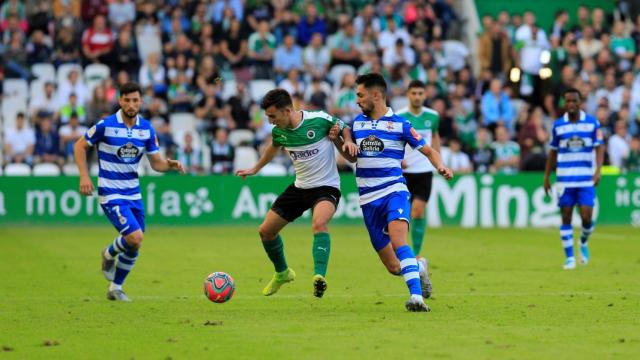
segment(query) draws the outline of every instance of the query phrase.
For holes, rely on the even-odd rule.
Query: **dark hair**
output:
[[[24,112],[17,112],[16,117],[24,118],[25,116]]]
[[[271,90],[263,97],[260,107],[264,110],[274,105],[277,109],[282,109],[293,105],[291,96],[286,90],[279,88]]]
[[[120,87],[120,95],[121,97],[126,95],[129,94],[137,92],[141,95],[142,95],[142,91],[140,85],[134,82],[128,82],[126,83]]]
[[[580,91],[575,88],[569,88],[565,90],[562,95],[563,99],[567,94],[573,93],[577,94],[579,100],[582,100],[582,96],[580,92]]]
[[[415,79],[417,80],[412,80],[409,84],[407,89],[418,88],[426,89],[424,88],[426,87],[423,81]]]
[[[378,88],[383,94],[383,96],[386,96],[387,88],[386,82],[384,78],[381,74],[377,73],[370,73],[364,74],[358,76],[356,80],[356,85],[363,85],[367,89]]]

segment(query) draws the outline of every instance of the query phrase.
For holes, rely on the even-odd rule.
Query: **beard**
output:
[[[370,117],[372,110],[373,112],[373,106],[370,104],[366,104],[369,106],[360,106],[363,114],[368,117]]]
[[[130,118],[135,118],[138,113],[138,111],[136,110],[127,110],[129,111],[124,111],[125,115]]]

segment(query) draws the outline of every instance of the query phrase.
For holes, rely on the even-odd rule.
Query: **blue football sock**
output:
[[[591,223],[587,224],[583,224],[581,238],[580,237],[581,243],[582,245],[586,245],[588,241],[589,237],[592,233],[594,231],[595,225],[592,221]]]
[[[131,248],[126,241],[123,236],[119,235],[121,236],[116,237],[114,241],[111,243],[107,249],[108,254],[113,258],[117,256],[117,254],[124,252],[126,252],[131,250]]]
[[[138,250],[130,250],[120,254],[117,261],[113,284],[121,286],[134,265],[138,256]]]
[[[574,257],[573,248],[573,228],[571,224],[567,225],[561,225],[560,230],[560,235],[566,258],[570,258]]]
[[[396,255],[400,261],[401,269],[401,273],[403,276],[411,295],[416,295],[421,296],[422,292],[421,289],[419,273],[419,267],[415,256],[412,250],[408,245],[404,245],[395,250]]]

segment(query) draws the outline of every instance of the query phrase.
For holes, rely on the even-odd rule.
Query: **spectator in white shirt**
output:
[[[52,82],[46,82],[44,85],[44,92],[42,92],[40,96],[37,96],[31,99],[30,106],[31,117],[35,118],[38,116],[43,116],[47,115],[52,117],[53,119],[57,119],[60,106],[56,93],[55,88],[55,84]]]
[[[385,50],[383,57],[383,64],[387,69],[387,71],[391,71],[391,69],[397,65],[412,66],[415,64],[415,53],[410,47],[405,44],[403,40],[399,38],[396,42],[395,47]]]
[[[602,97],[607,98],[609,107],[613,112],[617,112],[620,110],[623,100],[623,87],[617,87],[617,82],[616,81],[615,74],[608,72],[604,78],[604,87],[597,90],[595,96],[598,102],[599,102]]]
[[[88,98],[88,90],[84,83],[80,79],[79,71],[75,69],[69,72],[67,81],[63,81],[62,84],[59,84],[58,95],[58,103],[63,104],[67,103],[69,98],[72,93],[75,93],[77,97],[77,103],[80,105],[85,105]]]
[[[135,20],[136,14],[135,4],[131,1],[125,0],[116,0],[111,2],[108,6],[108,18],[113,28],[118,29],[127,23],[131,23]]]
[[[583,30],[583,34],[582,38],[577,41],[578,50],[583,60],[592,58],[599,53],[603,46],[602,42],[594,37],[594,29],[590,26],[585,26]]]
[[[378,46],[383,52],[394,47],[398,39],[402,39],[405,44],[410,44],[411,40],[410,36],[406,30],[402,28],[398,28],[396,23],[393,17],[389,17],[387,20],[387,29],[380,33],[378,39]]]
[[[69,118],[69,122],[61,127],[58,131],[63,156],[69,160],[73,160],[73,146],[76,140],[78,139],[86,133],[88,129],[86,126],[80,125],[78,116],[74,111]]]
[[[624,161],[628,156],[630,148],[630,137],[627,132],[627,125],[625,121],[619,119],[615,124],[614,131],[615,133],[609,138],[608,145],[608,152],[610,164],[619,168],[623,167]]]
[[[36,137],[34,130],[26,125],[25,115],[19,112],[16,116],[16,127],[6,129],[4,136],[4,149],[5,163],[24,163],[30,165],[33,163],[33,155]]]
[[[323,38],[322,33],[317,32],[312,35],[309,45],[304,49],[303,53],[304,67],[308,81],[314,78],[319,78],[324,79],[327,74],[329,65],[331,61],[331,56],[329,48],[323,44]]]
[[[449,141],[449,147],[442,147],[441,155],[443,160],[444,164],[450,168],[456,173],[460,174],[464,174],[471,173],[473,169],[469,156],[465,153],[461,151],[461,144],[458,138],[452,137]]]
[[[146,88],[153,87],[156,92],[162,92],[157,88],[162,88],[163,91],[166,87],[165,78],[165,70],[164,66],[160,64],[160,57],[159,53],[152,53],[148,55],[145,63],[140,67],[139,74],[139,79],[141,87]]]

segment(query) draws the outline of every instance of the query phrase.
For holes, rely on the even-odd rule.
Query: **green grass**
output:
[[[134,302],[126,305],[105,300],[106,283],[99,270],[99,251],[116,233],[107,225],[99,227],[52,227],[0,228],[0,348],[1,359],[55,358],[91,358],[182,359],[199,358],[250,359],[423,358],[452,359],[569,359],[640,358],[640,243],[637,230],[627,227],[599,227],[593,235],[591,247],[593,262],[572,272],[561,270],[563,257],[557,229],[499,229],[491,230],[451,228],[428,230],[425,246],[432,265],[435,299],[429,301],[432,313],[407,313],[403,307],[408,294],[402,279],[388,275],[369,244],[364,227],[334,227],[327,293],[320,301],[312,296],[311,236],[308,226],[290,226],[283,233],[287,258],[299,277],[271,298],[262,297],[261,290],[273,272],[252,227],[220,227],[202,228],[150,227],[138,262],[125,287]],[[212,304],[201,294],[204,277],[212,271],[226,271],[235,278],[237,289],[233,299],[225,304]],[[204,325],[209,321],[220,325]]]

